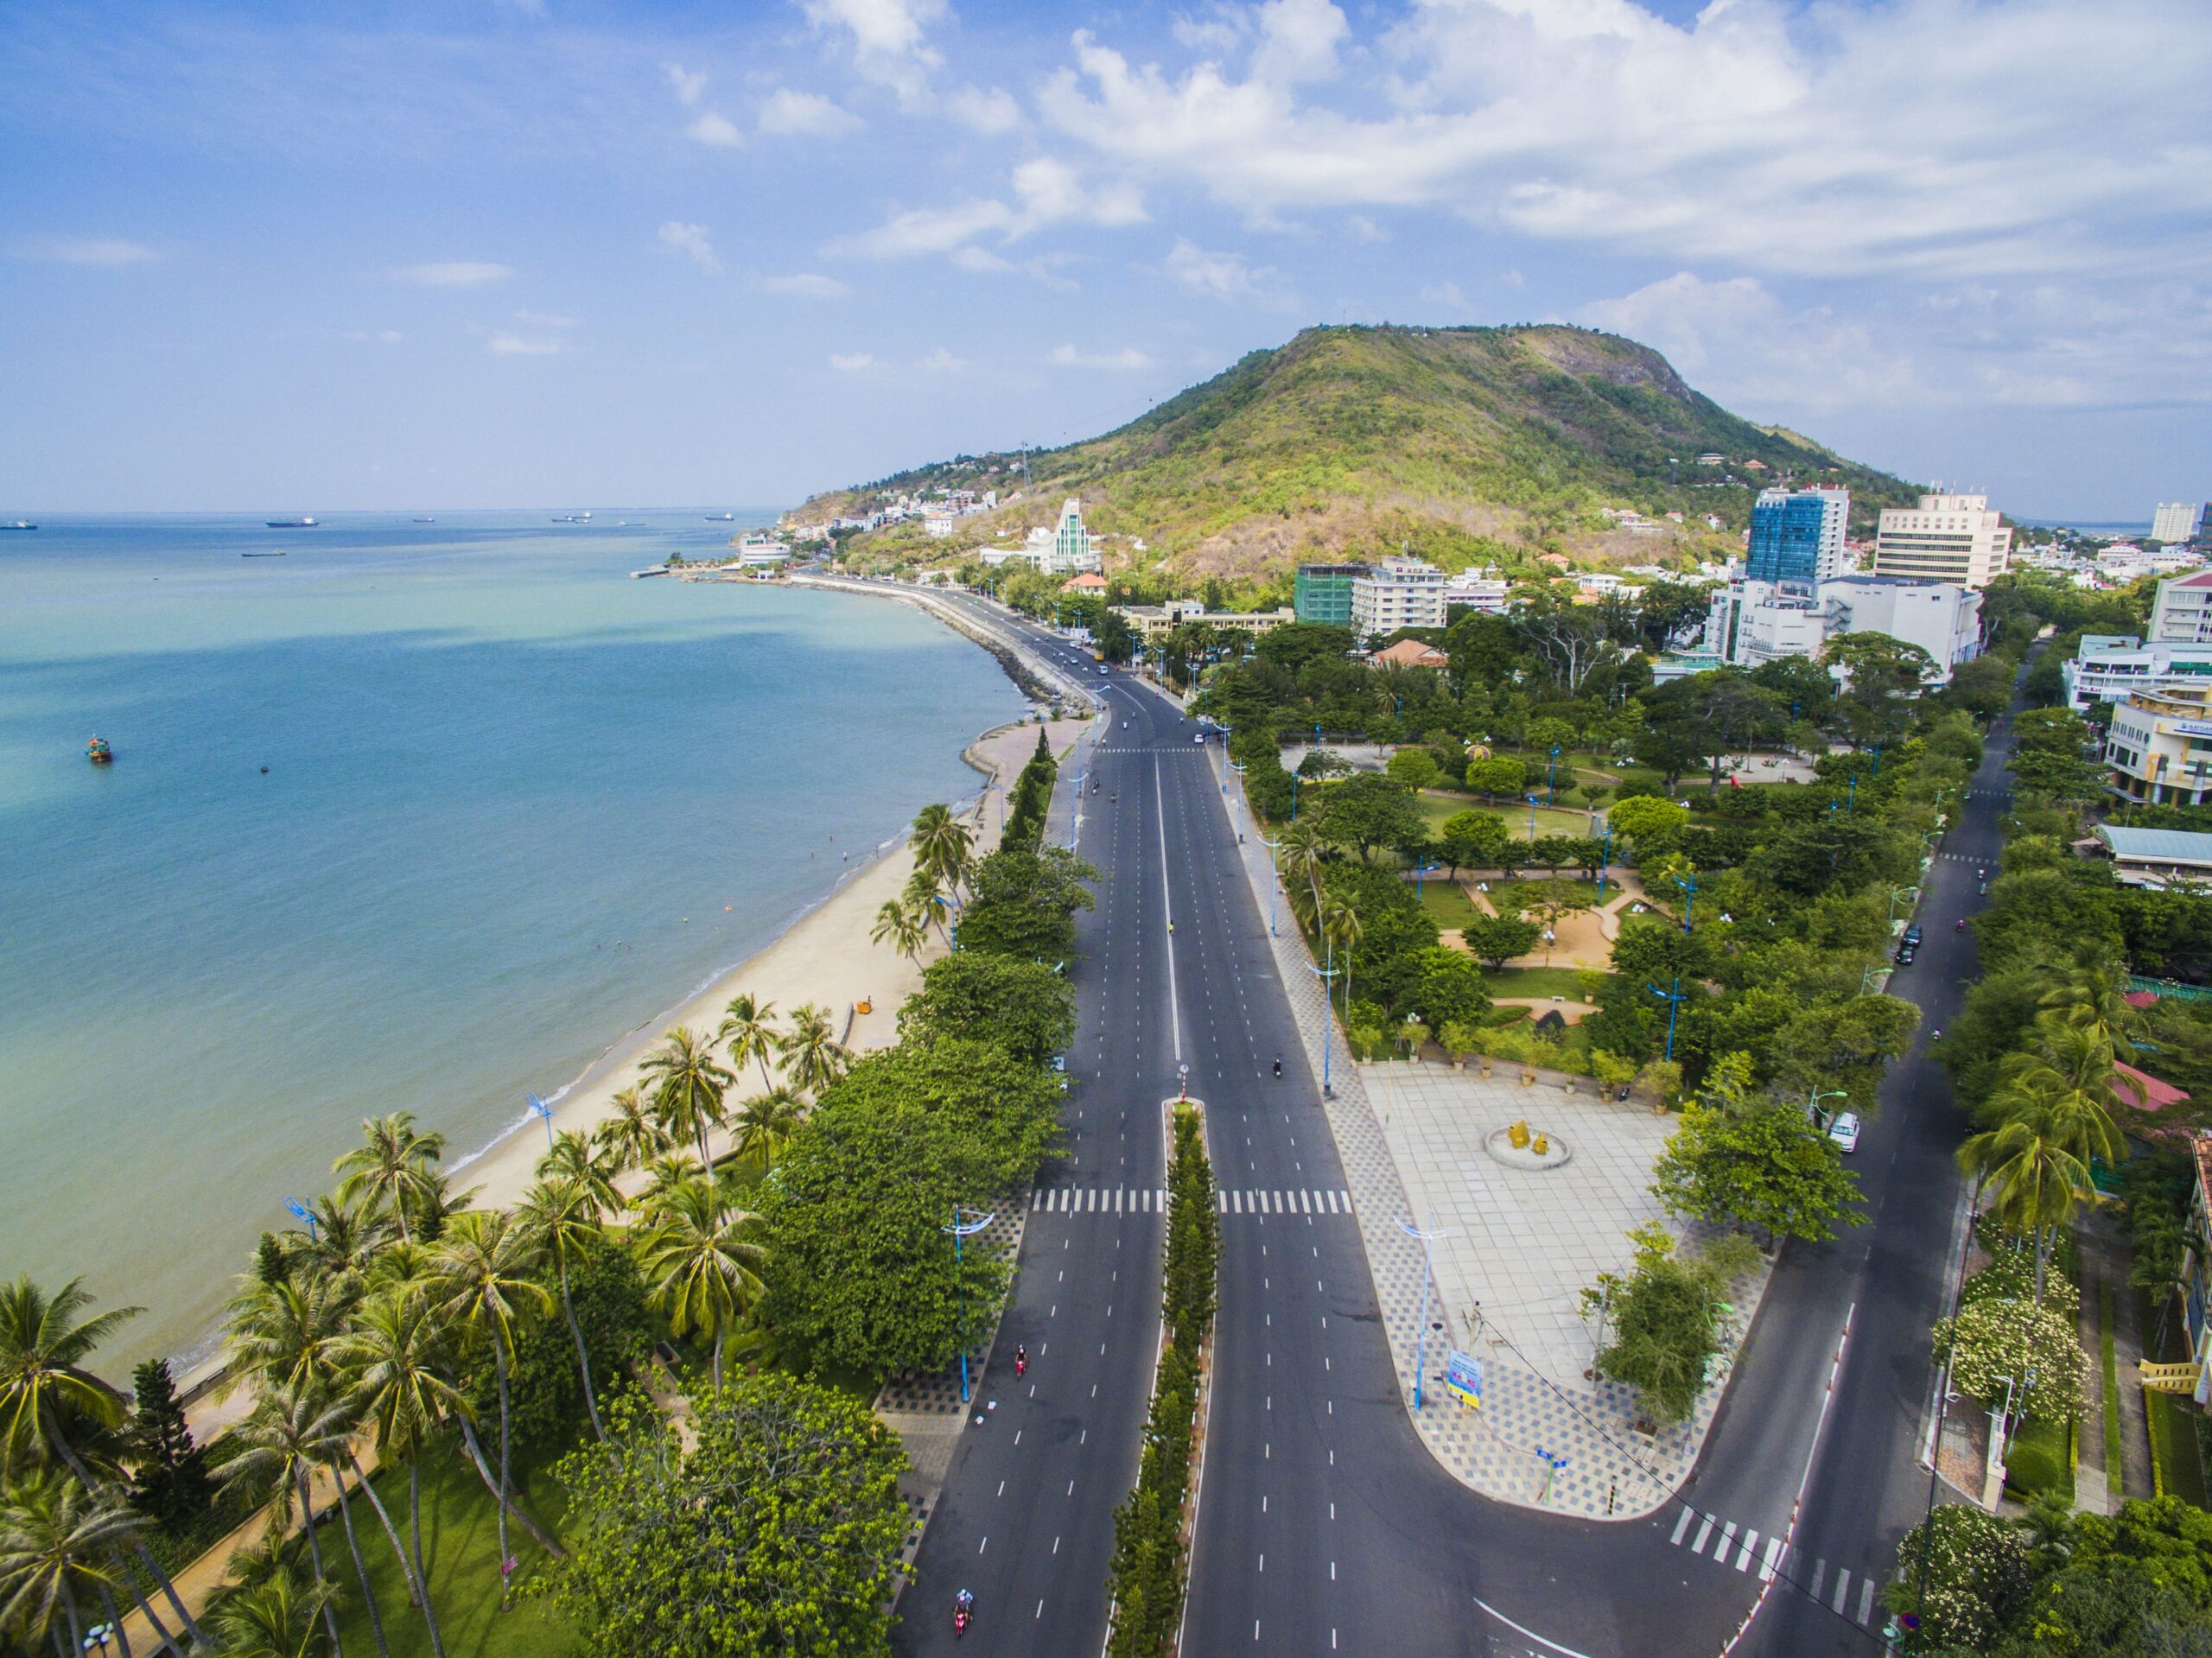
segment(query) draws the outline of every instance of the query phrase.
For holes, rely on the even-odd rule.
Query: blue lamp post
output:
[[[948,937],[950,948],[957,952],[957,947],[958,902],[957,898],[948,899],[944,894],[932,894],[931,901],[949,910]]]
[[[1262,842],[1270,851],[1271,877],[1269,890],[1269,930],[1271,937],[1276,936],[1276,897],[1279,886],[1279,873],[1277,862],[1277,852],[1282,842],[1281,837],[1263,837]]]
[[[1529,808],[1529,839],[1532,844],[1535,837],[1535,813],[1539,797],[1533,792],[1525,797]]]
[[[1325,944],[1325,960],[1329,965],[1317,969],[1308,962],[1309,970],[1323,981],[1325,998],[1324,1043],[1324,1096],[1332,1094],[1330,1070],[1333,1010],[1332,982],[1338,971],[1332,967],[1332,940]]]
[[[1662,992],[1654,985],[1646,986],[1650,993],[1668,1001],[1670,1006],[1664,1058],[1670,1062],[1679,1005],[1685,999],[1680,991],[1680,976],[1678,973],[1673,979],[1671,991]]]
[[[1605,887],[1610,859],[1610,846],[1613,830],[1608,815],[1605,823],[1603,848],[1601,851],[1601,865],[1599,880],[1599,894],[1602,901]]]
[[[1413,872],[1416,880],[1416,896],[1417,903],[1421,900],[1423,878],[1426,874],[1436,873],[1444,867],[1433,863],[1417,864]]]
[[[309,1231],[311,1242],[318,1238],[318,1229],[316,1219],[312,1211],[297,1199],[288,1197],[285,1201],[285,1207],[294,1217],[304,1223]]]
[[[548,1139],[549,1152],[552,1150],[554,1143],[554,1136],[551,1125],[552,1108],[539,1096],[532,1094],[528,1096],[528,1104],[530,1111],[543,1121]]]
[[[1676,876],[1672,878],[1677,885],[1682,887],[1687,896],[1684,918],[1681,930],[1687,933],[1691,930],[1691,920],[1697,886],[1694,877],[1688,878]]]
[[[1549,751],[1546,800],[1548,805],[1555,804],[1555,777],[1557,759],[1561,751],[1559,746],[1554,745]]]
[[[1431,1243],[1449,1236],[1448,1230],[1434,1229],[1433,1223],[1429,1229],[1416,1228],[1409,1220],[1399,1219],[1396,1223],[1402,1233],[1421,1244],[1423,1256],[1423,1281],[1417,1331],[1414,1406],[1416,1412],[1421,1408],[1425,1361],[1425,1340],[1429,1321],[1428,1312],[1432,1279],[1432,1259],[1429,1248]]]
[[[969,1379],[965,1333],[965,1311],[964,1275],[960,1271],[963,1242],[965,1237],[982,1230],[991,1223],[992,1216],[987,1211],[963,1211],[957,1203],[952,1207],[952,1223],[939,1229],[952,1236],[955,1242],[956,1276],[959,1296],[958,1329],[960,1352],[961,1394],[963,1405],[970,1400]]]

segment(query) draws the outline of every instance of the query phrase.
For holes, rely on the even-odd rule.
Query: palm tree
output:
[[[897,899],[887,899],[880,905],[871,935],[872,941],[880,944],[889,943],[899,955],[918,961],[928,936],[929,923],[927,916]]]
[[[2113,1044],[2093,1019],[2075,1019],[2048,1013],[2038,1019],[2033,1049],[2012,1057],[2004,1069],[2000,1088],[1989,1108],[2005,1118],[2034,1112],[2046,1116],[2061,1142],[2084,1164],[2099,1158],[2110,1166],[2120,1160],[2125,1147],[2111,1114],[2124,1096],[2139,1108],[2145,1096],[2140,1083],[2117,1072]]]
[[[409,1479],[410,1547],[400,1550],[413,1599],[423,1608],[435,1651],[443,1652],[428,1588],[421,1542],[421,1458],[443,1419],[463,1409],[461,1395],[443,1374],[444,1344],[437,1322],[420,1293],[411,1286],[393,1287],[364,1303],[336,1352],[356,1421],[368,1427],[380,1466],[407,1465]]]
[[[118,1426],[124,1416],[124,1402],[120,1394],[84,1366],[92,1351],[141,1308],[118,1308],[79,1321],[91,1300],[73,1278],[50,1299],[25,1274],[0,1289],[0,1465],[11,1470],[50,1453],[59,1457],[95,1502],[108,1496],[69,1443],[60,1426],[64,1420],[97,1431]],[[133,1536],[130,1544],[194,1641],[206,1644],[206,1637],[143,1540]]]
[[[226,1391],[251,1380],[265,1389],[332,1381],[332,1344],[345,1332],[356,1296],[354,1287],[339,1278],[300,1272],[273,1285],[250,1279],[231,1302],[227,1340],[232,1362],[223,1384]]]
[[[442,1236],[445,1227],[454,1217],[468,1210],[482,1188],[470,1187],[456,1191],[452,1188],[452,1177],[443,1172],[429,1173],[426,1191],[414,1205],[414,1227],[416,1243],[434,1243]]]
[[[594,1134],[594,1146],[613,1159],[617,1170],[641,1167],[666,1145],[666,1137],[655,1120],[640,1086],[635,1084],[617,1092],[611,1100],[615,1113],[599,1125]]]
[[[971,861],[972,835],[944,804],[933,804],[924,808],[915,819],[910,842],[917,854],[917,867],[928,872],[935,885],[957,892],[969,872]]]
[[[702,1176],[676,1189],[666,1199],[641,1251],[640,1265],[648,1280],[652,1305],[669,1314],[673,1331],[681,1337],[695,1331],[713,1336],[711,1372],[715,1388],[721,1389],[723,1347],[729,1328],[761,1291],[755,1267],[765,1259],[765,1250],[745,1237],[758,1217],[735,1208],[713,1178]]]
[[[768,1058],[779,1051],[779,1040],[773,1021],[775,1007],[772,1001],[758,1001],[748,993],[738,995],[727,1005],[726,1015],[718,1029],[717,1039],[729,1043],[732,1064],[741,1069],[750,1059],[758,1064],[765,1088],[773,1088],[767,1064]]]
[[[391,1217],[377,1193],[365,1190],[350,1197],[340,1194],[327,1195],[308,1206],[313,1220],[302,1239],[295,1229],[291,1256],[296,1262],[305,1261],[318,1271],[337,1277],[353,1288],[365,1280],[377,1255],[391,1242]]]
[[[914,915],[922,919],[925,930],[933,922],[950,944],[951,938],[951,909],[938,885],[928,870],[918,865],[910,876],[903,890],[903,903]]]
[[[737,1151],[742,1155],[756,1159],[764,1171],[774,1165],[804,1115],[801,1103],[791,1089],[780,1088],[744,1102],[734,1119]]]
[[[229,1439],[235,1450],[225,1467],[224,1490],[238,1490],[270,1503],[270,1528],[273,1534],[288,1530],[296,1502],[308,1545],[315,1584],[322,1591],[321,1607],[333,1653],[343,1655],[321,1547],[312,1491],[313,1472],[325,1463],[329,1434],[343,1431],[343,1413],[328,1407],[325,1391],[310,1380],[291,1380],[263,1392],[246,1417],[231,1430]],[[363,1586],[380,1652],[385,1646],[373,1593],[364,1572]]]
[[[582,1188],[599,1216],[620,1210],[625,1204],[613,1181],[616,1170],[603,1151],[594,1151],[588,1139],[580,1131],[569,1130],[556,1136],[552,1148],[535,1166],[539,1179],[572,1182]]]
[[[654,1215],[674,1190],[705,1173],[705,1168],[687,1151],[673,1147],[654,1159],[646,1169],[647,1183],[639,1197],[637,1207],[647,1216]]]
[[[537,1262],[538,1244],[527,1228],[505,1212],[474,1210],[455,1217],[432,1260],[434,1308],[442,1323],[477,1331],[487,1343],[494,1357],[500,1409],[499,1466],[494,1493],[498,1502],[499,1560],[510,1559],[506,1518],[513,1508],[510,1490],[511,1415],[509,1374],[516,1324],[522,1310],[549,1311],[551,1296],[528,1274]],[[502,1574],[501,1610],[510,1604],[507,1577]],[[464,1435],[475,1448],[464,1416]]]
[[[226,1658],[319,1658],[317,1621],[327,1613],[330,1593],[326,1585],[302,1585],[289,1571],[278,1571],[245,1588],[225,1594],[210,1608],[209,1624],[219,1638],[219,1649]]]
[[[397,1218],[403,1240],[411,1242],[407,1217],[408,1205],[430,1195],[429,1166],[441,1158],[446,1144],[442,1134],[419,1132],[411,1112],[404,1112],[363,1121],[364,1144],[339,1156],[333,1171],[344,1177],[336,1193],[340,1201],[349,1201],[365,1191],[387,1206]]]
[[[2065,1136],[2044,1112],[2027,1107],[1997,1128],[1970,1137],[1958,1150],[1958,1161],[1964,1171],[1975,1177],[1978,1187],[1993,1193],[1988,1211],[2007,1229],[2021,1235],[2033,1234],[2036,1248],[2035,1299],[2039,1305],[2045,1280],[2050,1230],[2070,1217],[2080,1195],[2090,1186],[2087,1165],[2066,1147]]]
[[[13,1629],[29,1644],[48,1636],[60,1651],[63,1621],[67,1624],[67,1651],[73,1658],[88,1645],[79,1592],[94,1593],[109,1610],[108,1622],[121,1632],[121,1621],[113,1615],[113,1589],[129,1580],[112,1567],[113,1555],[143,1528],[143,1519],[124,1507],[101,1502],[59,1471],[41,1469],[9,1488],[0,1501],[0,1629]]]
[[[786,1070],[794,1084],[818,1101],[823,1089],[842,1077],[851,1054],[832,1034],[828,1012],[810,1002],[793,1011],[791,1031],[781,1040]]]
[[[1347,1025],[1351,1020],[1353,950],[1363,937],[1363,928],[1357,913],[1351,904],[1332,897],[1325,900],[1320,915],[1320,927],[1325,939],[1345,955],[1343,968],[1345,987],[1344,1007]]]
[[[723,1096],[734,1077],[714,1060],[710,1044],[681,1026],[668,1032],[665,1047],[645,1060],[640,1069],[658,1079],[657,1097],[662,1121],[673,1136],[695,1138],[702,1164],[711,1164],[708,1146],[708,1129],[721,1125]]]
[[[1307,917],[1317,917],[1322,904],[1320,873],[1326,845],[1316,824],[1310,817],[1288,825],[1281,833],[1278,850],[1280,867],[1291,879],[1304,883],[1310,893],[1310,904],[1305,908]]]
[[[599,1234],[603,1208],[596,1190],[574,1177],[540,1181],[531,1188],[515,1212],[528,1225],[556,1266],[563,1306],[575,1346],[590,1420],[596,1436],[603,1444],[607,1436],[598,1413],[588,1350],[573,1306],[569,1267],[571,1258],[580,1255]]]
[[[2072,967],[2040,1000],[2039,1005],[2068,1020],[2096,1027],[2110,1045],[2140,1032],[2145,1020],[2139,1012],[2126,1001],[2117,975],[2095,964]]]

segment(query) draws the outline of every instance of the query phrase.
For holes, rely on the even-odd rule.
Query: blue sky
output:
[[[1726,405],[1912,477],[1982,487],[2021,515],[2146,520],[2156,499],[2212,497],[2212,24],[2204,0],[1400,0],[1097,6],[969,0],[787,0],[620,8],[573,0],[216,6],[92,3],[0,7],[0,511],[778,503],[960,450],[1087,436],[1312,321],[1581,321],[1643,339]]]

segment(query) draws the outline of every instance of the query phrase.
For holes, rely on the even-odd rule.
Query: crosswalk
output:
[[[1165,1213],[1170,1204],[1167,1189],[1089,1186],[1052,1186],[1033,1190],[1029,1208],[1032,1212],[1110,1214]],[[1218,1210],[1224,1215],[1349,1215],[1354,1211],[1350,1191],[1344,1189],[1294,1189],[1291,1190],[1229,1190],[1217,1192]]]
[[[1762,1585],[1789,1570],[1798,1587],[1835,1613],[1866,1626],[1876,1611],[1879,1582],[1873,1575],[1841,1567],[1833,1567],[1823,1559],[1815,1558],[1808,1574],[1802,1559],[1778,1533],[1763,1537],[1758,1530],[1683,1505],[1678,1513],[1669,1540],[1722,1567],[1747,1574],[1754,1571]]]

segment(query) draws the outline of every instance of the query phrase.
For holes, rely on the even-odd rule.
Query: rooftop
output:
[[[2110,848],[2115,859],[2171,864],[2200,863],[2212,865],[2212,834],[2165,829],[2138,829],[2101,824],[2094,834]]]
[[[2125,1086],[2114,1090],[2124,1102],[2145,1111],[2156,1112],[2171,1105],[2186,1102],[2191,1098],[2188,1092],[2127,1064],[2115,1061],[2114,1070],[2134,1083],[2141,1090],[2142,1096],[2139,1102]]]

